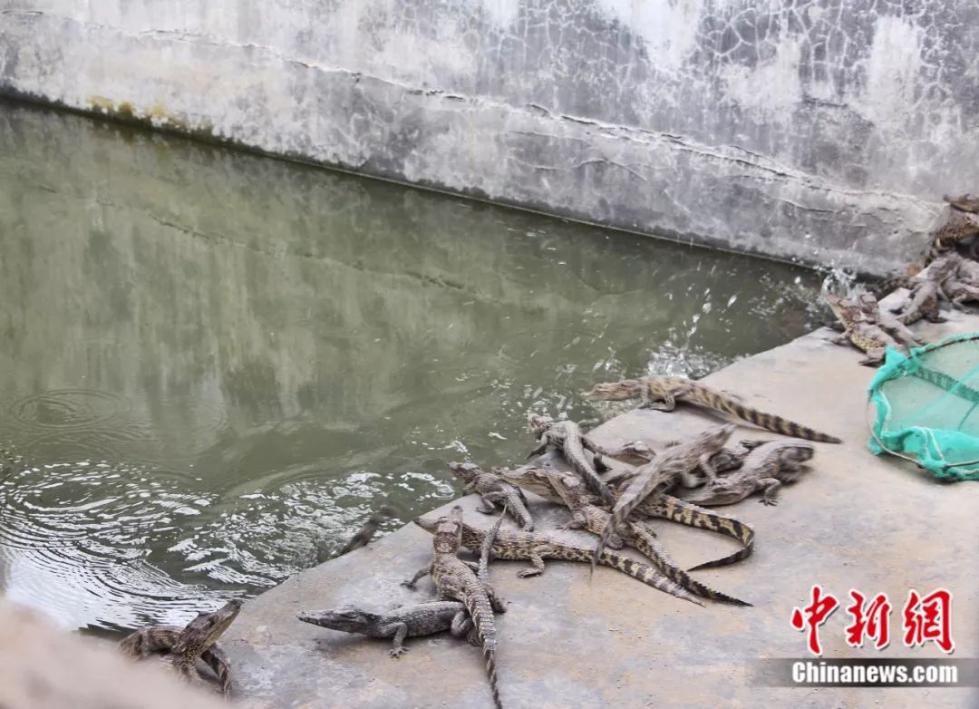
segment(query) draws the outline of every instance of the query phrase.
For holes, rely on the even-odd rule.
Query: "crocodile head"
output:
[[[298,613],[297,618],[301,621],[335,630],[347,632],[362,632],[376,624],[381,620],[381,615],[351,606],[344,606],[339,609],[315,611],[307,611]]]
[[[736,427],[732,424],[725,424],[704,431],[695,437],[695,446],[704,453],[712,454],[720,451],[733,433]]]
[[[528,427],[533,434],[539,436],[552,426],[554,421],[551,417],[530,412],[528,415]]]
[[[796,463],[802,463],[810,460],[814,457],[815,451],[814,446],[805,441],[800,441],[796,444],[793,444],[782,452],[782,459]]]
[[[613,401],[617,401],[629,399],[637,397],[642,394],[643,385],[641,381],[636,379],[627,379],[616,382],[598,383],[589,391],[582,393],[586,398]]]
[[[860,287],[852,296],[851,300],[859,309],[864,319],[871,321],[876,321],[879,317],[879,304],[877,298],[870,292]]]
[[[523,466],[515,469],[503,468],[494,469],[505,481],[550,500],[559,501],[547,479],[547,474],[555,471],[531,466]]]
[[[823,297],[834,314],[843,326],[849,329],[856,323],[864,319],[864,312],[860,304],[842,295],[823,291]]]
[[[210,613],[202,612],[182,630],[172,650],[172,654],[176,657],[186,661],[198,658],[206,651],[210,649],[236,618],[242,606],[242,601],[238,599],[233,599],[216,611]]]
[[[461,506],[456,505],[450,511],[449,515],[442,517],[437,521],[433,542],[434,551],[438,554],[455,554],[461,544],[463,522],[463,511]]]
[[[457,462],[449,462],[448,466],[453,473],[467,483],[473,482],[481,471],[478,465],[468,462],[463,463]]]

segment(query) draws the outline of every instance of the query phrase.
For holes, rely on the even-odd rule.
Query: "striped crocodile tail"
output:
[[[691,592],[669,579],[658,570],[646,564],[634,560],[622,554],[611,551],[606,551],[601,554],[600,564],[614,568],[639,581],[658,590],[703,607],[702,603]]]
[[[751,604],[723,593],[695,580],[673,563],[656,539],[646,532],[638,525],[633,525],[633,536],[636,541],[636,548],[648,557],[661,570],[666,577],[698,595],[719,602],[740,606],[751,606]]]
[[[498,683],[497,671],[496,666],[495,649],[489,647],[484,644],[483,649],[485,661],[485,665],[491,688],[494,704],[497,709],[503,709]]]
[[[808,427],[788,420],[773,414],[769,414],[741,404],[734,400],[703,387],[696,387],[692,393],[698,403],[713,409],[730,415],[763,429],[795,438],[820,442],[839,444],[843,442],[840,438],[820,432]]]
[[[603,555],[606,546],[611,538],[615,528],[614,519],[610,516],[594,549],[591,560],[591,568],[590,575],[593,575],[596,567]]]
[[[663,494],[652,503],[646,503],[642,511],[649,515],[663,518],[681,524],[695,528],[703,529],[729,537],[739,542],[743,546],[740,550],[724,557],[709,561],[688,569],[688,571],[718,567],[733,564],[752,555],[755,533],[752,527],[735,518],[715,513],[678,498]]]

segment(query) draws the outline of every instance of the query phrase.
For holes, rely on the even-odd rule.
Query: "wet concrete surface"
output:
[[[654,590],[615,571],[599,568],[590,582],[586,565],[551,561],[543,577],[517,579],[522,562],[495,562],[490,578],[510,606],[499,618],[499,673],[504,703],[510,707],[689,706],[844,706],[890,705],[977,706],[977,688],[857,689],[761,687],[757,676],[762,658],[805,658],[805,635],[790,627],[792,608],[808,604],[810,587],[817,583],[838,598],[841,606],[820,629],[825,658],[943,658],[937,646],[909,648],[902,644],[902,610],[911,588],[925,594],[940,586],[953,591],[952,633],[956,646],[953,659],[979,656],[976,531],[979,485],[940,485],[908,463],[868,453],[866,388],[875,370],[857,365],[862,354],[827,342],[833,333],[824,329],[762,354],[744,359],[706,378],[710,385],[738,394],[748,404],[845,438],[844,445],[819,444],[808,475],[782,490],[778,507],[764,507],[754,498],[721,510],[753,525],[757,534],[755,554],[738,565],[694,573],[700,581],[754,604],[746,609],[707,602],[703,609]],[[479,651],[448,636],[408,640],[409,653],[396,661],[388,657],[388,644],[310,626],[295,620],[296,611],[355,603],[382,608],[432,597],[432,584],[424,579],[414,593],[398,585],[430,559],[430,535],[411,524],[367,547],[302,573],[247,603],[226,642],[238,677],[238,696],[246,706],[481,707],[492,705]],[[594,436],[604,444],[641,439],[655,447],[716,423],[709,415],[682,405],[674,414],[630,410],[595,429]],[[850,588],[869,596],[886,591],[892,603],[891,644],[884,650],[848,647],[845,638]],[[684,568],[731,552],[734,543],[707,532],[657,520],[658,537]],[[951,312],[949,323],[918,328],[929,340],[955,332],[979,330],[978,316]],[[537,500],[532,509],[545,528],[565,521],[566,512]],[[493,519],[475,512],[475,497],[462,500],[468,522],[487,527]],[[757,438],[768,435],[743,427],[734,435]]]

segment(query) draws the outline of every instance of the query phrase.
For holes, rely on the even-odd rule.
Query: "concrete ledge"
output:
[[[874,370],[856,365],[860,353],[828,343],[825,329],[737,363],[707,378],[711,384],[740,394],[746,402],[846,438],[843,446],[820,444],[810,474],[781,492],[779,507],[767,508],[751,499],[723,510],[752,524],[757,532],[757,551],[742,564],[695,574],[701,581],[756,604],[750,609],[709,604],[704,608],[667,596],[613,571],[599,568],[590,584],[587,566],[552,562],[540,579],[516,579],[521,562],[498,562],[491,567],[493,582],[511,605],[499,622],[499,676],[507,706],[775,706],[852,706],[872,700],[898,706],[973,707],[979,699],[979,689],[778,689],[757,687],[752,676],[759,658],[803,657],[805,638],[788,624],[793,607],[805,603],[810,585],[818,582],[844,602],[851,587],[869,594],[886,591],[896,607],[891,633],[900,629],[900,607],[911,587],[926,592],[943,585],[955,594],[953,630],[957,658],[979,657],[979,588],[975,539],[979,485],[939,485],[900,460],[873,457],[866,449],[866,387]],[[430,536],[411,525],[368,547],[310,570],[249,602],[231,632],[230,649],[247,705],[488,707],[489,695],[478,650],[447,637],[409,641],[410,653],[398,661],[388,658],[386,644],[304,625],[293,618],[296,610],[355,602],[383,607],[411,602],[432,593],[427,581],[414,594],[397,585],[430,559]],[[639,438],[656,445],[714,423],[705,415],[684,407],[673,414],[632,410],[601,425],[593,434],[608,444]],[[732,550],[730,540],[665,522],[657,525],[661,540],[681,565],[687,567]],[[897,638],[884,652],[849,648],[844,641],[845,612],[840,609],[822,629],[826,657],[940,657],[936,648],[906,649]],[[928,338],[979,329],[979,316],[951,313],[949,323],[920,329]],[[549,527],[566,515],[554,506],[535,505],[534,511]],[[475,512],[472,497],[463,499],[467,521],[488,526],[489,519]],[[745,428],[740,433],[757,438],[759,432]]]

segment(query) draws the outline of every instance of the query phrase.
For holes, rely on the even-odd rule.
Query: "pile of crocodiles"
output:
[[[968,303],[979,303],[979,262],[953,251],[949,251],[934,260],[928,267],[915,277],[904,280],[903,285],[908,288],[909,294],[901,306],[894,309],[882,308],[873,294],[861,287],[853,288],[847,293],[834,293],[828,280],[824,283],[823,296],[838,320],[836,327],[843,332],[833,340],[840,345],[852,344],[866,354],[860,363],[869,366],[877,366],[882,363],[886,349],[890,347],[903,352],[910,348],[926,344],[907,327],[921,320],[937,323],[946,321],[941,312],[941,304],[947,301],[952,307],[963,308]]]
[[[405,638],[448,632],[482,648],[495,707],[503,707],[496,666],[496,616],[507,609],[489,581],[489,562],[493,559],[529,561],[517,575],[523,579],[544,573],[546,559],[607,566],[653,588],[700,606],[706,600],[737,606],[750,606],[747,602],[697,581],[690,572],[737,563],[751,555],[756,534],[749,524],[707,508],[733,504],[759,492],[765,505],[775,505],[780,486],[797,480],[814,454],[813,442],[840,443],[840,439],[746,405],[699,382],[676,377],[652,376],[596,385],[586,396],[603,401],[641,400],[642,407],[671,412],[679,402],[691,404],[787,437],[774,440],[746,440],[729,447],[735,425],[713,425],[695,436],[672,443],[657,452],[641,441],[613,448],[600,445],[573,422],[531,413],[527,422],[538,443],[528,457],[554,452],[522,467],[485,470],[474,463],[449,463],[450,470],[481,500],[480,513],[501,514],[488,532],[466,523],[460,506],[434,522],[421,517],[415,522],[433,535],[432,560],[402,585],[413,589],[422,577],[431,575],[435,597],[419,603],[379,611],[352,606],[299,612],[298,620],[339,631],[392,640],[391,656],[406,653]],[[232,601],[214,613],[202,613],[186,627],[154,626],[135,631],[120,643],[129,656],[165,655],[178,672],[187,678],[213,673],[223,693],[231,689],[230,666],[216,642],[238,614],[241,601]],[[736,552],[685,571],[675,563],[657,537],[650,520],[666,520],[730,537],[741,545]],[[568,508],[568,522],[556,529],[540,529],[531,513],[537,498]],[[377,512],[344,549],[366,545],[391,509]],[[595,541],[573,536],[566,529],[591,532]],[[479,555],[478,562],[460,559],[462,548]],[[505,516],[514,519],[513,527],[501,527]],[[532,504],[526,492],[536,495]]]
[[[489,532],[465,523],[461,506],[435,521],[420,517],[415,523],[433,535],[432,561],[403,584],[412,590],[423,576],[431,576],[436,594],[430,600],[379,611],[352,606],[298,613],[300,621],[344,632],[391,640],[393,658],[406,652],[405,639],[448,631],[482,649],[494,704],[503,707],[497,676],[497,616],[507,608],[489,582],[489,562],[493,559],[529,561],[517,575],[523,579],[544,573],[546,559],[606,566],[651,587],[700,606],[704,599],[740,607],[751,604],[696,580],[690,572],[738,563],[751,555],[756,535],[752,527],[732,516],[717,513],[707,508],[735,504],[758,492],[762,504],[775,506],[781,486],[797,481],[816,451],[812,442],[840,443],[838,438],[744,405],[736,398],[682,377],[652,376],[596,385],[586,396],[605,401],[641,400],[641,407],[669,412],[680,402],[698,406],[789,438],[743,441],[729,447],[734,425],[714,426],[656,452],[641,441],[609,449],[585,434],[576,423],[531,413],[528,424],[538,443],[528,458],[551,451],[554,455],[520,467],[484,469],[473,463],[449,463],[450,470],[481,500],[480,513],[501,514]],[[924,344],[908,327],[918,321],[943,322],[940,306],[945,301],[956,307],[979,300],[979,265],[961,245],[979,244],[979,199],[967,195],[949,200],[953,215],[935,237],[931,267],[902,283],[911,291],[900,309],[882,309],[873,293],[860,287],[837,294],[826,283],[822,294],[839,321],[840,344],[851,343],[865,353],[862,364],[879,365],[888,346],[901,350]],[[130,657],[166,656],[175,670],[186,678],[213,676],[223,694],[231,691],[231,666],[216,641],[238,614],[242,602],[234,600],[213,613],[202,613],[185,627],[162,625],[140,629],[122,640],[120,647]],[[674,562],[656,536],[650,520],[666,520],[730,537],[742,546],[735,553],[683,570]],[[556,530],[537,527],[526,492],[567,509],[567,522]],[[383,504],[339,553],[367,545],[394,510]],[[595,536],[593,543],[562,530],[582,530]],[[479,554],[478,563],[459,558],[462,549]],[[515,521],[514,529],[500,526],[507,515]]]

